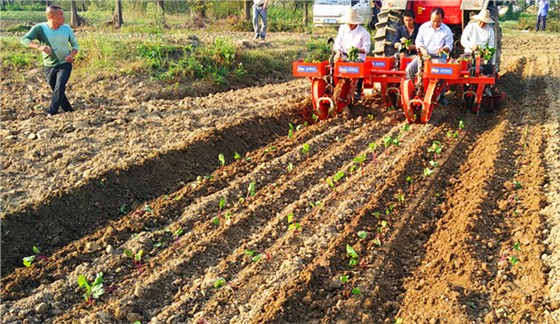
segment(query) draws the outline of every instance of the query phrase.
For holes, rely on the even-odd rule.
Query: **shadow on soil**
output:
[[[199,176],[207,175],[219,166],[218,154],[222,153],[227,156],[233,156],[235,151],[242,155],[263,146],[286,133],[290,122],[295,119],[295,112],[278,116],[256,116],[236,123],[221,129],[217,129],[194,140],[182,149],[165,153],[138,165],[133,165],[124,170],[113,170],[72,191],[53,198],[38,205],[30,206],[23,210],[6,216],[1,222],[1,270],[3,275],[10,273],[16,267],[22,266],[22,258],[32,254],[32,246],[36,245],[46,254],[75,240],[101,229],[111,221],[120,217],[119,208],[124,204],[133,208],[146,201],[176,190]]]

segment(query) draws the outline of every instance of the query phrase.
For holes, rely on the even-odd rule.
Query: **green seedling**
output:
[[[458,132],[456,131],[452,132],[454,131],[448,131],[447,133],[447,137],[449,138],[454,137],[452,138],[457,138],[458,136]]]
[[[293,163],[291,162],[289,162],[286,168],[286,169],[289,174],[293,171],[294,167]]]
[[[513,265],[517,264],[519,261],[519,259],[515,256],[510,256],[507,258],[510,264]]]
[[[431,146],[431,147],[428,148],[428,152],[433,153],[434,153],[434,159],[437,159],[438,156],[441,155],[443,148],[443,146],[440,141],[434,140]]]
[[[358,264],[359,255],[358,254],[353,247],[348,244],[346,245],[346,249],[347,255],[352,259],[348,262],[350,266],[354,266]]]
[[[223,169],[226,163],[225,157],[224,154],[220,153],[218,156],[219,161],[221,165],[221,169]]]
[[[354,158],[354,166],[359,166],[361,170],[361,174],[363,177],[363,164],[366,158],[366,155],[364,154],[358,157]]]
[[[310,206],[313,208],[321,206],[321,201],[318,201],[314,202],[310,202]]]
[[[270,147],[265,149],[264,152],[267,153],[272,152],[276,150],[276,146],[272,146]]]
[[[429,162],[430,165],[434,168],[438,167],[439,165],[437,162],[432,160],[432,161]]]
[[[308,143],[304,143],[301,150],[302,153],[305,157],[307,160],[308,154],[310,147]]]
[[[349,62],[357,62],[359,58],[359,51],[361,51],[357,48],[352,46],[349,50],[347,54],[347,58]]]
[[[291,230],[297,230],[301,228],[301,226],[299,222],[295,222],[294,219],[294,215],[293,213],[289,213],[287,216],[287,221],[289,225],[288,229]]]
[[[30,267],[33,262],[35,259],[40,260],[47,260],[48,258],[44,255],[42,255],[39,249],[35,246],[32,247],[32,248],[34,255],[33,255],[26,257],[23,258],[23,263],[25,267]]]
[[[432,169],[426,168],[424,170],[424,177],[427,177],[433,174],[434,171]]]
[[[399,140],[397,138],[393,138],[390,136],[388,136],[383,139],[385,149],[392,145],[394,145],[398,147],[400,144]]]
[[[345,276],[341,276],[340,279],[342,283],[347,283],[349,279],[349,276],[347,275],[343,275]]]
[[[337,136],[336,135],[335,140],[340,143],[341,142],[343,141],[343,138],[339,136]]]
[[[140,250],[135,254],[133,254],[133,252],[131,250],[125,249],[123,252],[125,256],[132,259],[136,269],[137,269],[138,273],[142,273],[144,271],[143,266],[141,261],[142,257],[144,251],[142,249]]]
[[[359,231],[357,234],[357,235],[360,239],[364,239],[370,234],[366,231]]]
[[[119,207],[119,213],[120,215],[124,215],[128,213],[129,209],[127,205],[128,204],[121,204]]]
[[[414,194],[414,180],[411,176],[407,176],[406,181],[410,184],[411,188],[411,193]]]
[[[153,247],[156,248],[164,248],[168,246],[168,243],[164,242],[158,242],[154,244]]]
[[[289,123],[288,138],[292,138],[293,137],[293,133],[295,129],[293,125],[294,124]]]
[[[251,262],[257,262],[261,260],[263,255],[264,254],[266,258],[270,260],[271,258],[271,256],[265,251],[261,251],[258,253],[254,250],[248,250],[244,251],[245,256],[246,255],[252,256],[251,260],[253,261]]]
[[[214,283],[214,287],[217,288],[224,286],[226,283],[226,279],[222,277],[220,277],[216,279]]]
[[[460,120],[459,123],[459,129],[461,129],[461,130],[465,128],[465,124],[463,120]]]
[[[245,199],[245,201],[248,201],[249,198],[255,196],[255,192],[256,186],[255,182],[250,182],[250,183],[248,187],[248,191],[247,195]]]
[[[401,193],[397,194],[397,199],[400,205],[403,206],[405,203],[405,195]]]
[[[373,216],[377,219],[379,219],[381,214],[380,212],[372,212],[372,216]]]
[[[241,158],[241,156],[238,152],[234,152],[234,159],[237,160]]]
[[[521,182],[518,181],[514,181],[513,183],[516,189],[520,189],[524,187],[522,185]]]
[[[381,241],[379,237],[377,237],[373,239],[373,242],[379,249],[382,245]]]
[[[408,124],[404,124],[401,129],[403,131],[401,132],[406,132],[410,130],[410,124],[406,123]]]
[[[387,206],[385,211],[386,215],[390,215],[393,214],[395,206],[395,204],[392,204],[392,203]]]
[[[318,115],[314,114],[311,115],[313,116],[311,116],[314,122],[317,123],[319,119]]]
[[[89,305],[93,302],[93,299],[97,299],[104,294],[103,281],[103,274],[104,273],[100,272],[96,274],[96,278],[92,284],[89,283],[87,279],[83,275],[79,275],[78,280],[78,284],[80,288],[85,287],[86,291],[83,295],[84,299],[85,299]]]
[[[372,163],[376,161],[376,154],[377,144],[373,142],[368,144],[369,147],[372,152]]]

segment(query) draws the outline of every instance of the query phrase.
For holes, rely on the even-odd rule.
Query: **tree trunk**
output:
[[[305,1],[304,6],[304,15],[303,20],[304,26],[308,26],[309,14],[309,9],[308,11],[309,3],[308,1]]]
[[[122,0],[115,0],[115,12],[113,18],[113,23],[116,28],[121,28],[122,24],[123,24],[122,11]]]
[[[77,14],[77,9],[76,0],[72,0],[71,3],[71,18],[70,25],[73,27],[84,25],[85,23],[84,19]]]
[[[161,17],[160,24],[163,26],[165,26],[164,6],[164,0],[156,0],[157,4],[158,7],[161,12]]]
[[[249,1],[244,1],[245,17],[246,20],[251,21],[251,3],[253,2]]]

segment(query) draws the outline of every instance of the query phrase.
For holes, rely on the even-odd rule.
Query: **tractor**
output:
[[[487,107],[492,108],[505,98],[505,94],[494,91],[494,86],[497,80],[500,63],[502,33],[499,24],[498,5],[503,2],[484,0],[385,0],[378,16],[378,21],[374,38],[374,47],[373,54],[378,57],[394,57],[396,49],[391,45],[396,37],[396,31],[401,23],[402,12],[407,9],[412,10],[415,15],[415,23],[419,25],[429,21],[432,9],[436,7],[442,8],[445,13],[443,22],[452,30],[454,37],[453,51],[450,56],[457,58],[462,54],[463,50],[460,41],[463,29],[469,22],[472,16],[482,9],[488,9],[494,23],[489,25],[494,29],[495,41],[495,70],[491,77],[481,75],[478,70],[481,63],[480,58],[472,57],[461,62],[449,60],[447,64],[433,64],[428,61],[424,62],[415,80],[401,80],[400,85],[394,83],[385,85],[384,89],[391,92],[383,93],[384,97],[389,98],[392,105],[401,105],[409,122],[420,122],[424,123],[428,121],[434,108],[438,104],[436,98],[447,88],[454,86],[465,107],[471,111],[477,113],[484,102]],[[483,96],[484,87],[491,87],[492,96]],[[406,64],[401,62],[401,69]]]
[[[483,96],[484,87],[493,87],[497,81],[499,68],[501,43],[501,30],[498,23],[498,1],[481,0],[387,0],[382,2],[375,33],[373,56],[367,56],[366,62],[348,62],[328,60],[320,62],[310,62],[298,61],[293,63],[293,75],[297,77],[308,77],[311,81],[312,111],[303,111],[305,120],[319,121],[332,117],[341,112],[343,108],[354,103],[353,93],[358,79],[363,79],[363,89],[380,89],[386,108],[402,108],[408,123],[420,122],[425,123],[429,121],[433,110],[438,104],[436,99],[445,89],[454,86],[465,107],[472,112],[478,113],[482,104],[486,102],[487,106],[498,104],[505,98],[505,94],[494,91],[492,96]],[[405,69],[411,58],[401,58],[395,54],[395,49],[392,44],[404,10],[409,9],[414,11],[417,25],[430,20],[431,10],[436,7],[442,8],[445,13],[443,22],[449,26],[454,34],[454,49],[450,56],[457,58],[462,54],[460,39],[463,28],[470,22],[470,17],[483,9],[488,9],[495,23],[489,25],[494,28],[496,40],[495,56],[496,60],[494,73],[489,76],[480,74],[481,57],[472,56],[468,59],[458,60],[449,60],[445,63],[422,62],[416,80],[406,80]]]

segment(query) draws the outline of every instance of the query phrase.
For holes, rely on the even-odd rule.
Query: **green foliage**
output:
[[[317,39],[313,39],[308,41],[306,47],[307,47],[306,51],[306,55],[304,61],[307,62],[321,62],[327,60],[331,56],[332,46],[324,39],[321,38]]]
[[[103,281],[103,274],[104,273],[100,272],[96,274],[96,278],[92,284],[89,283],[87,279],[83,275],[79,275],[78,280],[78,284],[80,288],[84,287],[87,291],[82,295],[87,302],[91,302],[93,299],[97,299],[104,294]]]

